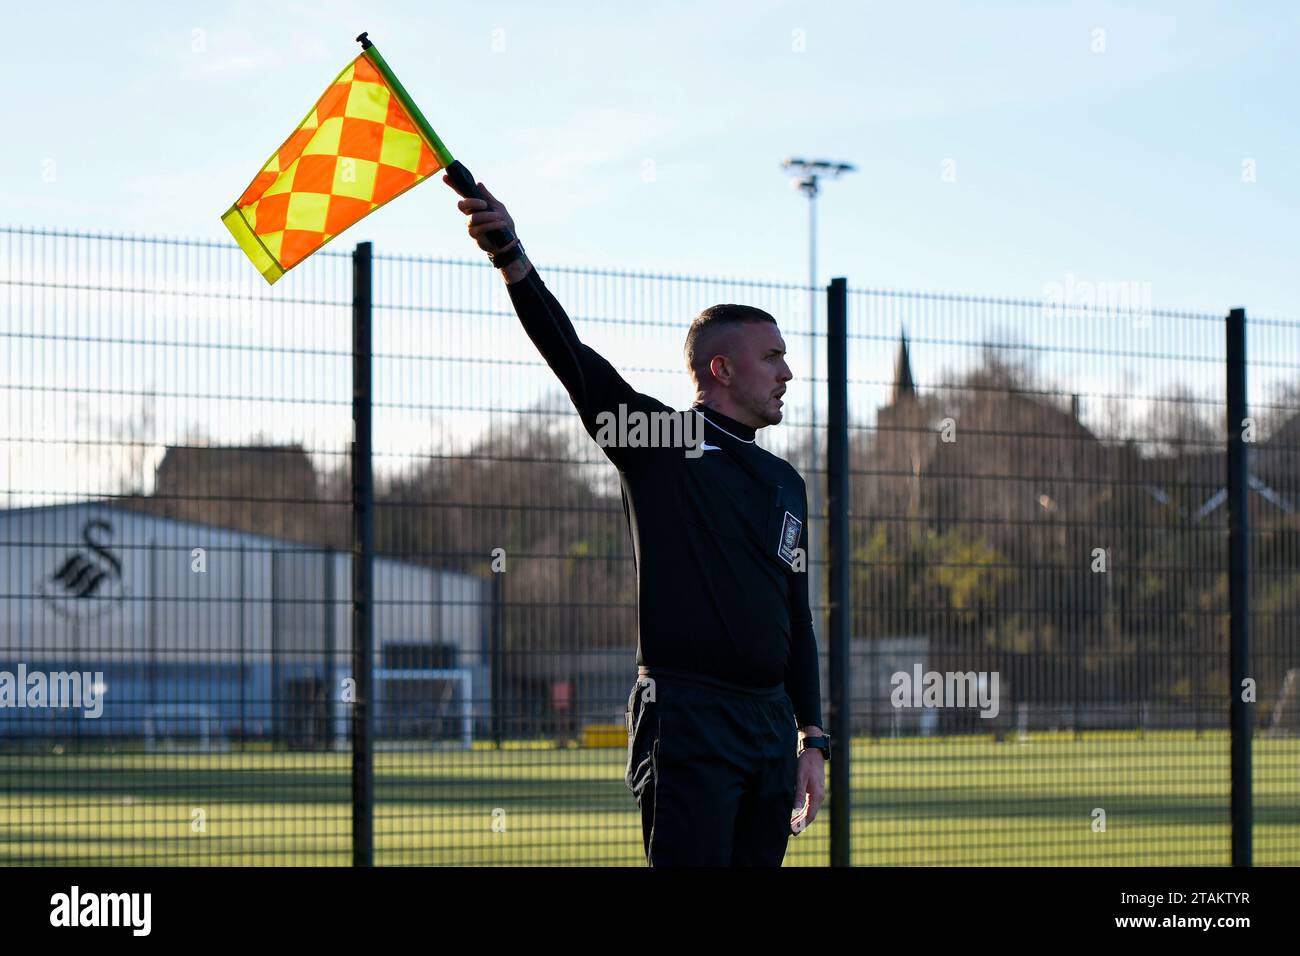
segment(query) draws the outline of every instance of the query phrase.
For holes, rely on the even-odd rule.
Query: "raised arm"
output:
[[[657,412],[672,411],[666,405],[633,389],[603,356],[580,341],[565,310],[545,285],[525,254],[521,254],[500,269],[513,305],[524,329],[568,393],[587,431],[595,439],[600,429],[599,415],[608,413],[618,417],[620,404],[628,411]],[[486,199],[461,199],[457,205],[468,217],[468,231],[484,251],[504,257],[520,243],[518,239],[497,250],[487,234],[504,228],[514,235],[514,223],[504,205],[479,182],[478,187]],[[620,468],[628,469],[638,458],[634,450],[611,445],[602,445],[602,451]]]

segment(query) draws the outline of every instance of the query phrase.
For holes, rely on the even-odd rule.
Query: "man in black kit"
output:
[[[777,323],[767,312],[743,305],[714,305],[697,316],[687,335],[684,353],[698,394],[691,409],[679,412],[633,389],[604,358],[579,340],[568,317],[529,262],[518,239],[498,249],[487,233],[515,227],[504,206],[478,183],[483,199],[462,199],[457,205],[468,217],[468,232],[502,272],[514,307],[526,332],[570,395],[585,427],[619,471],[638,577],[638,678],[627,705],[628,755],[625,779],[640,809],[648,865],[780,866],[790,837],[812,822],[824,797],[824,765],[831,741],[821,730],[818,656],[809,603],[806,567],[806,488],[795,468],[755,444],[755,430],[782,421],[782,398],[791,375]],[[625,422],[671,423],[676,447],[633,439]]]

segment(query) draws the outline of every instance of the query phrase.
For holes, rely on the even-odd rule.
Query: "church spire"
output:
[[[911,369],[905,327],[900,337],[900,343],[895,366],[893,391],[891,397],[891,404],[896,404],[904,397],[912,400],[916,400],[916,391]]]

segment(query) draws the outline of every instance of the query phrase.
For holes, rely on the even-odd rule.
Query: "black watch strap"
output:
[[[831,757],[831,741],[829,735],[813,736],[809,736],[805,735],[802,740],[804,750],[811,749],[818,749],[822,752],[822,756],[829,761]]]
[[[516,241],[516,243],[504,251],[495,253],[488,253],[488,257],[494,268],[504,268],[524,255],[524,248],[521,241]]]

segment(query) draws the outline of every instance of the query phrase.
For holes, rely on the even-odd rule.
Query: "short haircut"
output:
[[[713,305],[703,310],[693,321],[687,333],[684,349],[687,366],[699,384],[704,381],[708,363],[717,352],[716,345],[725,333],[739,324],[754,322],[769,322],[776,324],[775,318],[764,310],[750,306],[730,303]]]

